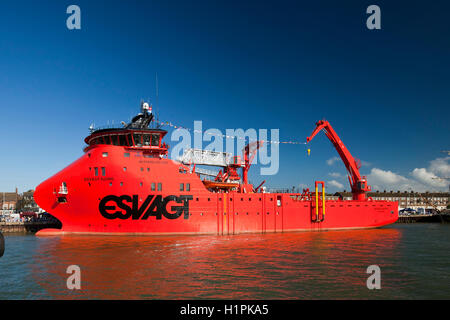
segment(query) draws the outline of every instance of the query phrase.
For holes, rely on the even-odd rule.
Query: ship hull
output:
[[[147,158],[141,153],[115,146],[96,146],[87,150],[85,154],[75,162],[38,186],[35,192],[35,199],[39,206],[60,220],[62,224],[62,230],[41,230],[38,234],[67,234],[71,233],[94,234],[144,234],[155,235],[178,234],[205,234],[228,235],[244,233],[260,233],[337,230],[365,228],[375,228],[394,223],[398,218],[398,206],[396,202],[386,201],[326,200],[324,208],[322,201],[316,202],[315,198],[309,200],[301,199],[300,194],[278,193],[216,193],[208,191],[195,173],[186,172],[180,163],[164,158]],[[68,188],[62,193],[59,188],[62,184]]]

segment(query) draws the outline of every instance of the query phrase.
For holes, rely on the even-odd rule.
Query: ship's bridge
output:
[[[167,131],[157,128],[150,128],[148,127],[154,116],[145,107],[143,103],[142,112],[133,118],[131,123],[127,124],[123,123],[125,127],[119,128],[104,128],[95,130],[91,130],[91,134],[84,139],[87,145],[85,151],[96,145],[114,145],[134,149],[138,149],[152,153],[167,154],[167,150],[169,146],[162,142],[163,137],[167,134]]]

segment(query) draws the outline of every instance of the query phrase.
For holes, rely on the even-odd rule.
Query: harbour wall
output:
[[[33,222],[0,222],[0,231],[5,234],[8,233],[28,233],[32,234],[42,229],[47,228],[61,228],[61,224],[57,222],[39,221],[35,221]]]

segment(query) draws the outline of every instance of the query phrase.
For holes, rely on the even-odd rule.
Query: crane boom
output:
[[[321,120],[316,123],[316,127],[312,133],[308,138],[307,136],[307,142],[310,142],[315,136],[319,132],[323,130],[328,138],[332,143],[338,153],[344,164],[348,172],[349,183],[350,183],[354,200],[366,200],[366,193],[372,189],[367,184],[366,177],[360,175],[359,171],[360,163],[355,160],[351,154],[337,134],[334,130],[329,122],[324,120]]]

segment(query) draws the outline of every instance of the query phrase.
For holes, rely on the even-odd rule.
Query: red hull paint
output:
[[[396,202],[363,200],[339,201],[325,201],[325,216],[322,222],[315,222],[311,220],[315,213],[315,201],[295,200],[298,194],[276,193],[218,193],[210,192],[195,173],[184,173],[179,163],[165,158],[144,156],[143,152],[125,147],[109,145],[95,145],[88,148],[82,157],[38,186],[34,195],[39,206],[60,220],[63,226],[61,230],[42,230],[38,234],[71,233],[119,234],[217,234],[224,235],[255,232],[316,231],[338,229],[372,228],[394,223],[398,217],[398,206]],[[67,194],[61,194],[65,202],[58,202],[58,191],[63,181],[67,186]],[[184,191],[180,191],[180,184],[184,185]],[[112,195],[111,201],[103,198]],[[161,183],[161,191],[156,187]],[[99,208],[103,207],[103,216]],[[187,183],[190,190],[186,191]]]

